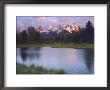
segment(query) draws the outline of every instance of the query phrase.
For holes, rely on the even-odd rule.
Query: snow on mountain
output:
[[[41,28],[43,27],[41,26],[40,26],[36,29],[34,29],[42,34],[48,34],[52,32],[60,33],[61,32],[65,30],[69,32],[70,33],[75,32],[79,32],[80,31],[82,27],[73,23],[71,24],[64,24],[54,25],[50,25],[48,29]],[[22,31],[21,28],[20,31]],[[23,28],[23,30],[24,30],[24,29]]]

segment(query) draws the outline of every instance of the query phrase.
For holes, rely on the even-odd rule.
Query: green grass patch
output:
[[[17,45],[18,48],[28,47],[26,48],[33,47],[46,47],[59,48],[94,48],[94,44],[83,43],[79,44],[69,43],[37,43],[35,44],[25,44]]]
[[[16,69],[16,74],[66,74],[66,72],[62,69],[58,70],[50,69],[45,68],[41,66],[35,66],[33,65],[28,67],[28,66],[22,64],[18,64],[17,62],[16,66],[17,64]]]

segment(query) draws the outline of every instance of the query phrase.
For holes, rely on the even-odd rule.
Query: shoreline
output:
[[[42,47],[46,47],[59,48],[72,48],[83,49],[90,48],[94,48],[94,44],[90,44],[84,43],[79,44],[67,43],[48,43],[50,44],[42,43],[37,43],[35,44],[23,44],[19,45],[21,44],[17,45],[16,44],[16,48],[29,48],[34,47],[38,48]]]

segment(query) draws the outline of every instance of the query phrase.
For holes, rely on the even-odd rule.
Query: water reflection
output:
[[[84,54],[85,59],[84,59],[89,71],[91,71],[93,69],[94,61],[93,63],[94,57],[94,50],[92,49],[85,49],[85,54],[84,52],[85,56]]]
[[[41,54],[40,53],[41,48],[35,48],[36,52],[37,50],[36,55],[37,59],[39,60]]]
[[[29,48],[27,52],[28,60],[35,60],[33,59],[39,60],[41,54],[40,53],[41,48]]]
[[[64,69],[66,72],[71,73],[82,73],[86,74],[90,73],[94,73],[94,50],[92,49],[81,49],[65,48],[55,48],[48,47],[44,47],[40,48],[17,48],[17,63],[22,63],[23,60],[23,64],[27,65],[28,66],[35,64],[34,65],[42,66],[47,68],[60,69]]]
[[[20,52],[22,60],[25,62],[27,60],[32,60],[36,58],[36,60],[39,60],[40,56],[40,52],[41,48],[34,48],[36,49],[30,48],[20,48]],[[27,59],[27,57],[28,57],[28,58]]]
[[[25,60],[26,62],[27,56],[26,50],[29,48],[21,48],[21,54],[20,52],[21,56],[21,57],[24,63]]]

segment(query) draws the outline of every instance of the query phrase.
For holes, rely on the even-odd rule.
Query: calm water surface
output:
[[[41,48],[17,48],[17,63],[21,63],[28,66],[33,65],[33,64],[37,66],[41,66],[51,69],[49,68],[56,69],[64,69],[67,73],[76,74],[94,74],[94,49],[81,49],[65,48],[55,48],[47,47],[43,47]]]

